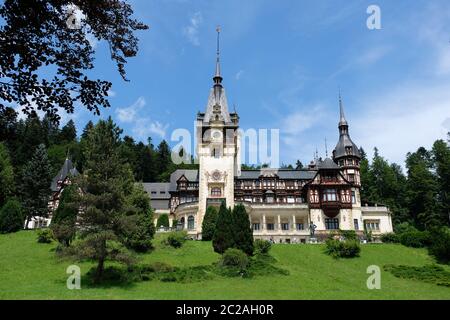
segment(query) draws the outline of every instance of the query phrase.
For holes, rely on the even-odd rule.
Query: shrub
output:
[[[326,242],[326,247],[325,252],[331,256],[335,258],[349,258],[358,257],[360,252],[360,248],[359,243],[355,240],[349,240],[343,241],[328,239]]]
[[[215,207],[208,207],[205,214],[202,224],[202,240],[205,241],[209,241],[213,238],[216,226],[217,219],[218,217],[218,213]]]
[[[170,232],[166,240],[165,241],[166,244],[171,246],[175,248],[179,248],[182,247],[182,246],[186,240],[187,235],[186,231],[173,231],[175,232]]]
[[[372,232],[373,231],[365,229],[364,232],[364,237],[367,241],[368,242],[372,242],[373,239]]]
[[[159,216],[157,222],[157,228],[160,228],[161,226],[167,228],[169,228],[169,218],[167,214],[163,214]]]
[[[254,244],[256,253],[261,254],[268,254],[271,248],[272,243],[266,240],[258,239],[254,241]]]
[[[10,199],[6,203],[0,211],[0,233],[9,233],[16,232],[24,228],[24,224],[25,216],[22,209],[20,202],[14,199]]]
[[[357,240],[358,238],[356,232],[357,231],[351,230],[341,230],[340,233],[342,237],[346,240]]]
[[[147,266],[143,267],[143,270],[151,272],[162,273],[166,273],[171,272],[175,269],[170,264],[162,262],[155,262]]]
[[[249,259],[247,255],[242,251],[238,249],[232,248],[228,248],[222,256],[221,260],[220,260],[219,264],[221,267],[239,269],[237,270],[242,271],[246,270],[249,264]]]
[[[51,229],[42,229],[40,230],[39,230],[37,234],[38,234],[37,241],[39,243],[51,243],[53,240],[54,239],[53,234]]]
[[[386,271],[390,272],[395,276],[399,278],[417,280],[426,282],[431,283],[442,286],[450,287],[450,273],[440,266],[436,265],[430,265],[418,267],[413,266],[395,265],[385,265],[383,269]]]
[[[443,263],[450,263],[450,233],[444,229],[440,229],[442,230],[437,230],[431,233],[430,245],[428,249],[430,255],[432,255],[438,262]]]
[[[413,231],[418,231],[414,226],[407,222],[404,222],[394,226],[394,229],[395,233],[400,234]]]
[[[408,247],[419,248],[425,247],[429,242],[429,236],[428,232],[422,231],[407,231],[409,232],[402,233],[399,237],[400,243]]]
[[[385,233],[387,234],[383,234],[380,238],[383,243],[398,243],[400,242],[399,235],[398,235],[395,233]]]

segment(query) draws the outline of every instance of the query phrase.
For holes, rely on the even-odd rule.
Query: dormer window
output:
[[[352,153],[352,147],[350,146],[348,147],[346,147],[346,153],[347,155],[351,155]]]

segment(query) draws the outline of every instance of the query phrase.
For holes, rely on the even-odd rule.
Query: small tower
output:
[[[196,122],[197,140],[197,154],[199,161],[199,194],[197,220],[197,233],[201,233],[201,227],[204,215],[208,206],[219,206],[223,200],[229,208],[234,206],[234,176],[239,174],[240,170],[239,147],[240,143],[237,131],[239,124],[239,118],[237,114],[229,112],[225,90],[222,84],[223,79],[221,74],[220,61],[219,41],[220,29],[217,27],[217,52],[215,72],[213,79],[213,86],[210,91],[205,113],[198,113]]]
[[[339,140],[333,152],[333,159],[341,168],[346,179],[357,187],[360,188],[360,170],[359,172],[361,156],[359,148],[356,145],[351,139],[348,130],[349,126],[346,119],[345,120],[344,109],[342,99],[339,93],[340,119],[338,127],[340,136],[339,135]]]

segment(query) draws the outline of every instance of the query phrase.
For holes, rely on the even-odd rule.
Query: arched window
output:
[[[189,230],[193,230],[195,227],[195,220],[194,215],[193,217],[192,215],[188,217],[188,228]]]
[[[185,218],[183,217],[180,219],[181,229],[184,229],[185,225]]]
[[[211,196],[216,197],[220,197],[221,195],[221,188],[217,187],[213,187],[211,190]]]

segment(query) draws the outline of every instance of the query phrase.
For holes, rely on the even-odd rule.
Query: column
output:
[[[278,213],[277,219],[278,217],[278,230],[281,231],[281,217]]]
[[[187,214],[184,214],[184,230],[188,230],[188,219]]]
[[[264,213],[262,216],[263,221],[262,228],[263,231],[266,231],[267,227],[266,229],[266,216]]]
[[[292,224],[293,222],[292,230],[296,231],[296,217],[294,214],[292,217]]]

